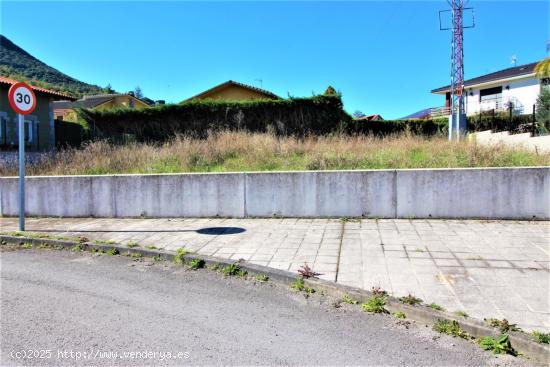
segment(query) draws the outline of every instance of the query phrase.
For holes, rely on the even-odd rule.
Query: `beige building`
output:
[[[103,110],[121,108],[140,109],[150,107],[150,105],[134,96],[130,91],[128,94],[110,94],[86,96],[79,100],[73,102],[69,101],[60,101],[53,104],[55,119],[67,121],[77,121],[77,115],[75,110],[79,108]]]
[[[199,99],[228,100],[232,100],[236,101],[243,100],[268,99],[281,99],[280,97],[266,90],[265,90],[230,80],[205,91],[183,101],[182,103],[187,101]]]

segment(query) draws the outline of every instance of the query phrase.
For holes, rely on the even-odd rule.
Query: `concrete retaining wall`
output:
[[[356,217],[405,218],[409,217],[458,218],[495,218],[550,219],[550,167],[535,168],[397,170],[329,171],[255,173],[136,175],[27,177],[26,209],[27,215],[78,217],[136,217],[140,216],[161,217],[270,217],[274,216],[295,217]],[[0,178],[0,216],[14,216],[18,214],[17,177]]]

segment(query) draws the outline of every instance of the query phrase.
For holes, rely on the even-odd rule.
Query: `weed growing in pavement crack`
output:
[[[163,259],[161,255],[160,254],[156,254],[153,258],[154,261],[163,261]]]
[[[455,314],[460,317],[467,318],[470,316],[465,312],[463,311],[456,311]]]
[[[380,287],[378,286],[371,288],[371,292],[376,296],[388,296],[388,293]]]
[[[316,292],[313,288],[307,286],[303,277],[297,277],[293,283],[291,284],[291,288],[295,290],[301,292],[305,292],[308,296]]]
[[[257,274],[255,278],[258,281],[262,282],[266,282],[270,279],[269,278],[266,274]]]
[[[107,250],[106,253],[111,256],[116,255],[120,254],[119,253],[119,250],[116,248],[111,248]]]
[[[135,258],[141,258],[144,256],[141,253],[137,252],[132,252],[134,253],[129,253],[129,256]]]
[[[207,267],[210,270],[215,271],[219,271],[220,269],[220,264],[215,263],[217,264],[213,264]]]
[[[105,253],[105,251],[103,249],[99,248],[91,248],[91,252],[94,253]]]
[[[28,242],[26,242],[22,244],[21,247],[25,249],[29,249],[33,247],[33,244]]]
[[[139,244],[135,241],[130,241],[125,245],[129,248],[132,248],[139,247]]]
[[[305,264],[299,268],[298,272],[302,277],[306,279],[311,278],[315,278],[320,275],[323,275],[320,273],[318,273],[312,270],[307,263],[303,263]]]
[[[513,348],[509,339],[509,334],[503,334],[495,339],[494,337],[488,336],[482,338],[478,340],[478,342],[482,349],[489,351],[490,349],[495,354],[509,354],[513,356],[517,356],[518,352]]]
[[[113,245],[117,242],[110,240],[94,240],[93,242],[97,244],[104,245]]]
[[[508,320],[504,319],[500,320],[495,318],[488,318],[490,319],[485,319],[485,320],[490,326],[499,328],[499,330],[503,333],[505,333],[511,331],[523,331],[515,324],[510,324]]]
[[[71,247],[71,251],[76,252],[78,252],[83,251],[83,247],[79,244],[78,244]]]
[[[196,259],[192,259],[189,263],[189,267],[194,270],[204,268],[205,264],[205,262],[203,259],[195,258]]]
[[[228,265],[221,270],[224,275],[229,276],[236,276],[245,277],[248,273],[247,271],[241,268],[240,264],[237,262],[229,265]]]
[[[174,256],[173,262],[176,264],[183,264],[185,261],[185,255],[187,254],[187,250],[184,248],[179,248],[176,250],[176,254]]]
[[[434,310],[439,311],[445,311],[445,308],[435,303],[432,303],[428,306]]]
[[[144,247],[147,249],[152,250],[158,250],[159,248],[154,245],[148,245]]]
[[[399,301],[404,304],[413,305],[421,304],[423,301],[423,300],[414,296],[410,294],[409,295],[402,297],[399,298]]]
[[[466,332],[462,330],[459,324],[456,320],[448,321],[450,320],[442,320],[438,319],[436,323],[433,326],[433,330],[437,331],[437,332],[459,337],[466,339],[471,339],[470,335]]]
[[[345,304],[355,305],[359,303],[359,301],[349,296],[349,294],[345,293],[342,297],[342,302],[347,303]]]
[[[545,344],[550,344],[550,335],[549,333],[545,333],[536,330],[532,332],[533,336],[534,336],[538,343]]]
[[[388,296],[384,295],[378,294],[379,295],[374,295],[368,299],[367,300],[366,302],[362,304],[362,308],[365,312],[376,313],[389,313],[389,311],[385,308],[387,297]]]
[[[405,319],[406,317],[405,313],[401,311],[397,311],[393,313],[393,316],[400,319]]]

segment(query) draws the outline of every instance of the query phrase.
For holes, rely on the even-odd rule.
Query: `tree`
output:
[[[134,96],[139,99],[145,98],[144,97],[142,90],[139,86],[136,86],[134,90]]]
[[[362,111],[358,110],[357,110],[353,113],[353,117],[357,119],[365,116],[365,115]]]
[[[548,131],[550,131],[550,87],[542,87],[536,102],[536,119],[539,124],[539,126],[543,127]]]
[[[108,94],[113,94],[114,92],[114,90],[112,88],[110,83],[108,84],[103,89],[103,93]]]
[[[326,90],[325,89],[324,95],[336,95],[337,93],[335,89],[331,86],[329,85]]]
[[[535,72],[536,76],[540,79],[550,78],[550,57],[549,57],[539,62],[535,67]]]

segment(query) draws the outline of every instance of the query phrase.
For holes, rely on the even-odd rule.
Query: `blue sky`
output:
[[[263,79],[263,87],[281,96],[305,96],[322,92],[330,84],[343,93],[346,111],[360,110],[367,114],[380,113],[385,118],[398,118],[424,108],[443,105],[442,97],[430,94],[430,90],[450,83],[450,31],[439,31],[438,11],[448,8],[446,1],[286,1],[206,2],[168,1],[34,2],[1,0],[0,32],[39,59],[71,76],[83,81],[104,86],[109,83],[118,91],[133,90],[138,84],[149,98],[177,102],[229,79],[260,86],[258,79]],[[517,55],[519,65],[544,58],[549,37],[549,6],[547,1],[472,1],[468,3],[475,8],[476,28],[465,30],[465,68],[466,78],[509,67],[511,55]]]

